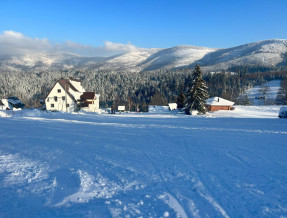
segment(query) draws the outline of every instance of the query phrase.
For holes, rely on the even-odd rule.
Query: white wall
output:
[[[76,108],[76,104],[68,94],[66,94],[64,88],[58,83],[56,83],[56,84],[50,93],[45,100],[46,108],[48,110],[55,111],[74,112]],[[54,100],[54,97],[57,97],[57,101]],[[64,96],[66,100],[63,100],[62,97]],[[59,94],[58,89],[62,90],[61,91]],[[66,104],[69,104],[69,107],[66,107]],[[52,107],[52,104],[54,104],[54,107]]]
[[[93,104],[89,104],[89,106],[84,108],[82,108],[82,110],[90,112],[95,112],[99,110],[99,98],[95,98],[97,99],[93,100]]]

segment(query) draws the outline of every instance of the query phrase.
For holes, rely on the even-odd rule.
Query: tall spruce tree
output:
[[[185,100],[185,96],[183,92],[183,90],[181,90],[177,98],[177,107],[178,109],[182,109],[184,106]]]
[[[208,99],[208,88],[205,82],[202,78],[202,72],[199,65],[196,65],[195,70],[194,70],[192,79],[193,79],[191,86],[187,94],[186,95],[186,100],[184,109],[186,114],[191,114],[191,110],[196,110],[200,113],[198,114],[202,114],[206,113],[205,101]]]

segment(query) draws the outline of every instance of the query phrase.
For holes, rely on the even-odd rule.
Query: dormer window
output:
[[[57,93],[61,93],[61,89],[56,90],[59,92]]]

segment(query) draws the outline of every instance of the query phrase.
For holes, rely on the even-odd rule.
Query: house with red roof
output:
[[[218,97],[213,97],[206,100],[206,107],[208,111],[212,111],[225,110],[231,110],[233,108],[234,102],[232,102],[228,100]]]

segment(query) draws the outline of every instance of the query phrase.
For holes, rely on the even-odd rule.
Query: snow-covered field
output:
[[[266,92],[267,91],[266,95],[262,94],[262,87],[260,86],[256,86],[253,88],[247,90],[246,93],[247,94],[250,101],[251,105],[267,105],[274,104],[280,87],[281,80],[272,80],[272,81],[265,83],[263,87],[265,87],[267,88]],[[266,97],[266,101],[264,98],[261,97]]]
[[[211,113],[204,117],[194,117],[176,113],[164,114],[131,114],[110,115],[45,113],[37,111],[10,112],[0,111],[0,217],[169,217],[287,217],[287,119],[277,119],[279,107],[238,107],[233,111]]]

